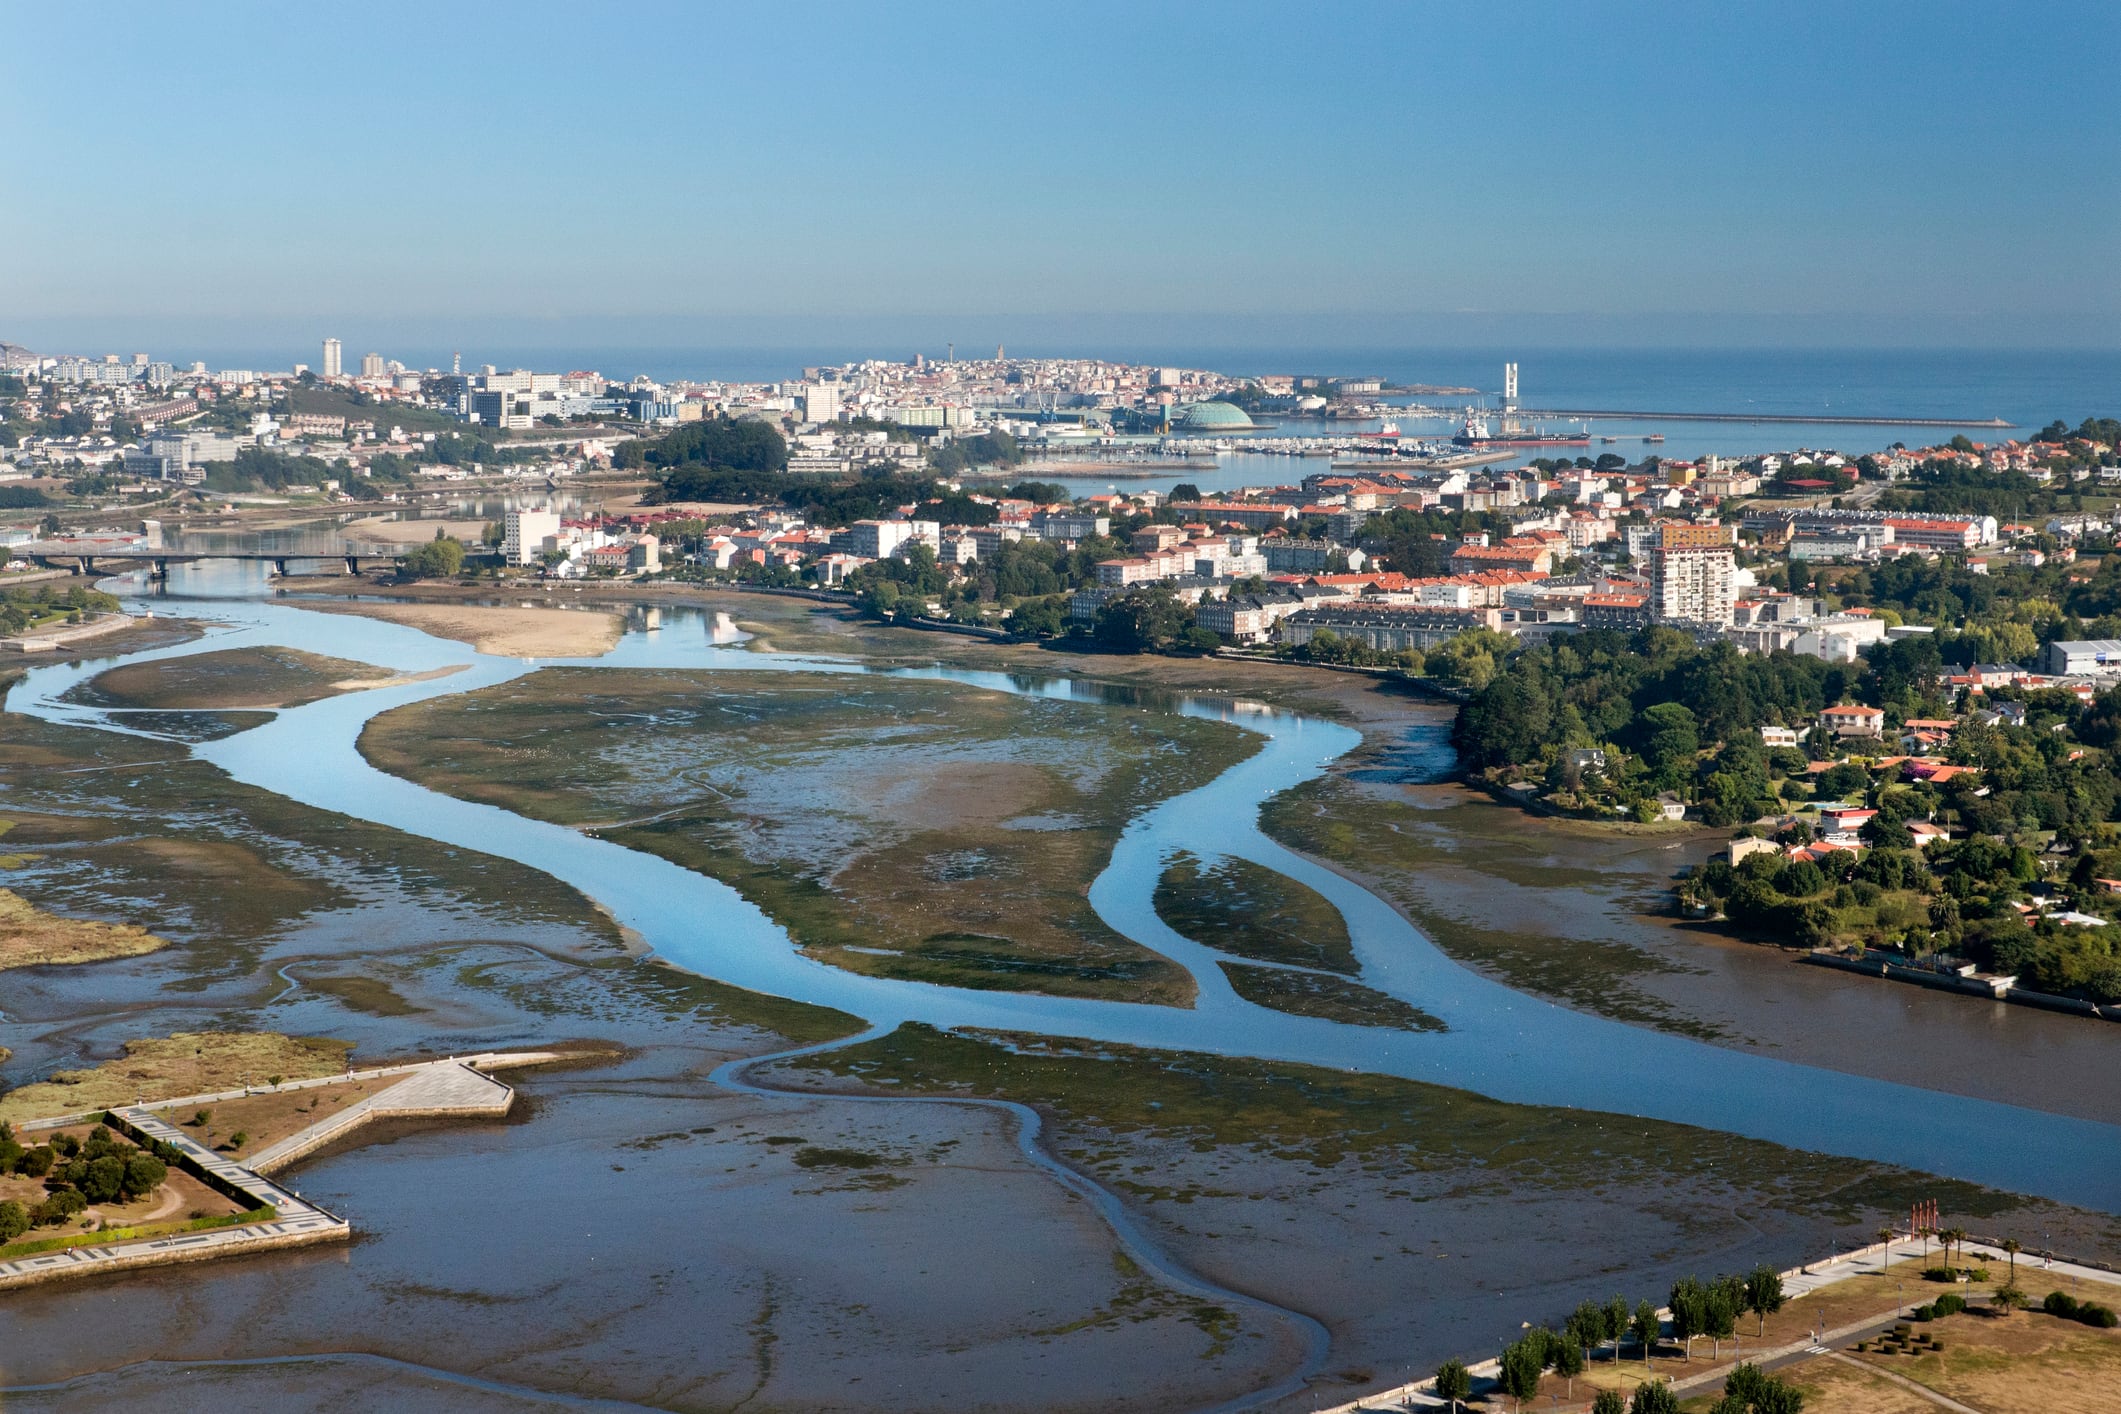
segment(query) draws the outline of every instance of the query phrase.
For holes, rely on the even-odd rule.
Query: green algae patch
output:
[[[1435,1032],[1449,1029],[1441,1019],[1390,995],[1334,974],[1255,966],[1224,961],[1219,964],[1237,994],[1245,1000],[1274,1010],[1351,1024]]]
[[[961,986],[1187,1005],[1193,981],[1183,967],[1111,930],[1089,905],[1088,892],[1129,820],[1170,796],[1205,784],[1258,749],[1258,738],[1231,726],[1116,705],[1033,698],[920,679],[756,672],[590,670],[551,668],[493,689],[398,708],[369,723],[360,746],[371,763],[439,790],[589,832],[728,884],[781,925],[812,957],[867,974]]]
[[[292,707],[390,679],[391,673],[366,664],[282,647],[257,647],[214,651],[119,666],[106,671],[66,692],[66,700],[93,707],[178,712],[239,708]]]
[[[1182,850],[1169,860],[1154,891],[1153,902],[1158,916],[1180,935],[1221,952],[1248,959],[1322,969],[1354,976],[1359,970],[1343,918],[1328,900],[1308,887],[1254,862],[1229,856],[1212,856],[1204,860]]]

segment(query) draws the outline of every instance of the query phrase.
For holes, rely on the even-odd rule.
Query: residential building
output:
[[[834,548],[844,548],[848,553],[874,560],[892,557],[903,547],[915,542],[925,543],[932,548],[940,548],[940,525],[932,520],[859,520],[831,538]]]
[[[380,354],[372,352],[364,355],[361,362],[361,378],[366,379],[378,379],[384,376],[384,361]]]
[[[1820,724],[1841,737],[1875,737],[1881,734],[1885,716],[1881,709],[1869,706],[1853,705],[1825,708],[1820,715]]]
[[[1501,611],[1383,606],[1360,602],[1309,608],[1283,619],[1278,632],[1283,641],[1301,645],[1322,630],[1363,644],[1376,651],[1395,652],[1411,647],[1425,650],[1439,645],[1471,629],[1501,627]]]
[[[537,562],[543,553],[546,541],[560,533],[562,517],[555,511],[544,509],[533,510],[509,509],[504,512],[503,554],[508,565],[523,566]]]
[[[1203,600],[1196,609],[1195,618],[1198,625],[1240,642],[1263,642],[1269,637],[1275,623],[1302,610],[1307,602],[1300,594],[1284,589],[1269,589],[1256,594],[1241,595],[1233,594],[1218,600]]]
[[[1732,622],[1735,599],[1735,563],[1732,528],[1722,525],[1673,524],[1662,527],[1651,555],[1652,611],[1655,621],[1725,626]]]
[[[822,423],[837,420],[841,407],[841,390],[837,383],[813,383],[804,386],[802,396],[802,419],[811,423]]]
[[[324,379],[336,379],[342,376],[341,359],[341,341],[336,338],[325,338],[322,344],[322,356],[319,376]]]

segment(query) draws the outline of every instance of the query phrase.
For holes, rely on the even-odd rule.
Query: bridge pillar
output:
[[[350,554],[344,557],[348,575],[354,577],[358,577],[359,572],[358,556]]]
[[[169,572],[169,565],[167,559],[157,558],[152,562],[151,579],[159,581],[167,581]]]
[[[74,571],[75,575],[86,575],[94,572],[94,561],[92,556],[84,555],[78,557],[76,567]]]
[[[284,558],[277,558],[272,561],[275,574],[281,577],[286,577],[288,573],[288,561]]]

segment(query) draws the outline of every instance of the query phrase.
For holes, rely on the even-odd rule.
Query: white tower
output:
[[[322,358],[321,377],[328,379],[334,379],[341,376],[341,341],[336,338],[325,338],[322,344]]]
[[[1518,366],[1514,361],[1505,364],[1503,406],[1505,411],[1514,411],[1517,407],[1519,392]]]

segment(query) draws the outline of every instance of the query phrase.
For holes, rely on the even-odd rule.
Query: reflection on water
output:
[[[1450,741],[1451,725],[1446,721],[1413,724],[1406,728],[1399,740],[1376,752],[1376,764],[1347,772],[1348,779],[1357,781],[1386,784],[1434,784],[1451,778],[1456,772],[1457,755]]]
[[[1346,1067],[1466,1087],[1506,1100],[1573,1105],[1718,1127],[1794,1146],[1881,1160],[2121,1212],[2121,1132],[2110,1126],[1772,1060],[1583,1014],[1511,990],[1451,962],[1386,903],[1344,878],[1289,853],[1258,830],[1260,802],[1314,777],[1361,740],[1353,729],[1293,713],[1142,688],[939,667],[876,669],[846,660],[750,652],[725,616],[667,607],[604,657],[568,666],[786,672],[936,679],[979,689],[1220,720],[1260,736],[1262,749],[1206,786],[1166,800],[1129,824],[1089,894],[1094,909],[1115,930],[1189,968],[1199,988],[1192,1009],[951,988],[848,973],[800,953],[777,924],[733,889],[660,859],[489,806],[444,796],[370,767],[354,744],[368,718],[398,705],[504,683],[532,668],[377,620],[307,612],[289,603],[172,600],[163,608],[210,624],[203,640],[135,655],[139,661],[230,647],[281,643],[412,673],[462,664],[456,675],[332,698],[281,712],[261,726],[191,748],[202,758],[261,788],[450,845],[512,858],[576,886],[673,962],[740,986],[842,1009],[883,1026],[907,1021],[1013,1030]],[[1247,858],[1318,891],[1343,914],[1366,984],[1445,1019],[1449,1032],[1422,1035],[1265,1011],[1235,996],[1210,952],[1158,919],[1151,898],[1165,859],[1178,850]],[[107,664],[61,664],[35,669],[11,691],[9,710],[123,730],[124,724],[57,698]],[[1417,731],[1396,768],[1433,770],[1443,743]]]

